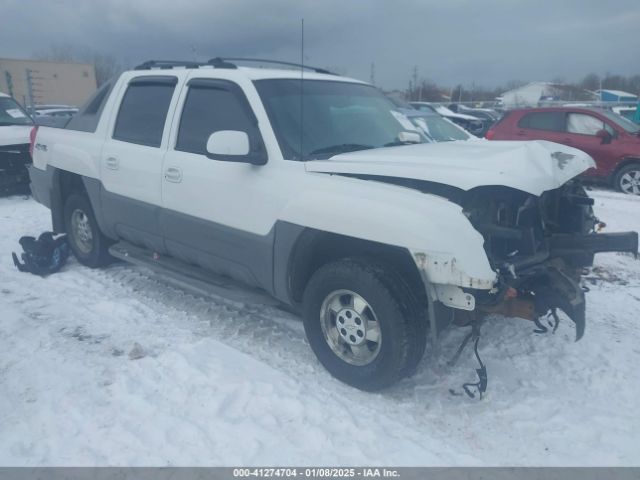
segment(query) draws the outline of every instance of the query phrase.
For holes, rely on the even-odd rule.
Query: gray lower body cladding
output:
[[[262,289],[285,303],[291,304],[288,279],[289,273],[289,259],[299,237],[305,229],[297,225],[278,221],[267,235],[259,235],[201,219],[112,193],[105,190],[101,182],[97,179],[82,177],[82,182],[91,202],[99,226],[103,233],[115,241],[124,240],[160,254],[169,255],[189,264],[196,265],[221,275],[225,275],[246,285]],[[31,179],[31,188],[35,199],[51,209],[54,232],[64,232],[63,203],[59,170],[49,167],[44,171],[33,167],[29,171]]]
[[[54,180],[53,178],[55,169],[48,166],[46,170],[42,170],[34,167],[30,164],[27,168],[30,181],[31,192],[35,200],[48,208],[51,208],[52,190],[54,184]]]
[[[143,202],[107,192],[97,180],[84,179],[93,206],[98,205],[98,222],[103,232],[114,239],[122,239],[156,252],[176,258],[188,264],[196,265],[236,280],[247,285],[273,292],[273,254],[274,230],[263,236],[250,233]]]

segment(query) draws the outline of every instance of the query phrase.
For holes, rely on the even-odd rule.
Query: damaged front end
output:
[[[475,291],[476,313],[496,313],[528,319],[536,322],[540,329],[545,329],[537,319],[550,314],[557,321],[556,310],[562,310],[576,324],[576,341],[583,336],[585,329],[585,291],[581,284],[581,278],[586,269],[592,265],[595,254],[601,252],[626,252],[638,255],[638,233],[632,232],[606,234],[597,232],[603,225],[593,214],[592,201],[578,182],[572,181],[557,189],[545,192],[539,197],[515,189],[497,186],[477,188],[466,193],[460,202],[466,215],[476,230],[480,232],[485,240],[484,247],[492,267],[498,272],[498,284],[490,291]]]
[[[31,163],[31,158],[28,151],[29,144],[21,144],[19,145],[4,145],[0,146],[0,196],[8,195],[20,193],[29,193],[29,175],[26,167]]]

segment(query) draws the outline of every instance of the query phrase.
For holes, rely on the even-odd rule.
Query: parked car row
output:
[[[446,107],[425,102],[411,102],[412,107],[426,116],[428,113],[431,123],[436,115],[452,122],[477,136],[483,136],[489,140],[546,140],[580,149],[593,157],[597,165],[583,174],[584,178],[605,183],[624,193],[640,195],[640,125],[629,119],[631,109],[594,107],[573,105],[512,110],[502,114],[490,109],[472,108],[455,104]],[[447,133],[434,135],[430,141],[469,140],[447,128]],[[420,116],[407,109],[401,111],[415,123]],[[424,123],[418,128],[424,131]]]
[[[452,104],[447,107],[424,102],[396,103],[397,110],[411,122],[424,141],[433,142],[468,140],[477,137],[484,137],[489,140],[547,140],[578,148],[590,154],[596,160],[596,167],[589,170],[584,176],[593,180],[602,181],[625,193],[640,195],[640,126],[628,118],[628,111],[572,105],[553,107],[512,110],[501,114],[489,108],[473,108],[460,104]],[[27,179],[25,165],[30,161],[25,147],[28,143],[27,131],[20,125],[36,125],[62,127],[78,112],[78,108],[67,105],[40,105],[28,110],[23,109],[16,101],[2,93],[0,120],[5,126],[18,126],[18,130],[5,128],[0,136],[0,148],[3,161],[0,171],[0,192],[9,192],[24,189]],[[17,139],[10,132],[20,131],[21,138]]]
[[[486,125],[484,120],[473,115],[464,113],[455,112],[445,106],[432,104],[425,102],[411,102],[411,106],[420,111],[431,111],[457,124],[469,132],[479,137],[483,136],[490,124]]]
[[[459,104],[452,104],[447,106],[425,102],[410,102],[410,105],[414,108],[421,111],[432,111],[455,123],[477,137],[483,137],[492,125],[500,118],[500,114],[494,110],[483,108],[472,108]]]
[[[629,194],[640,195],[640,126],[630,120],[607,109],[601,108],[549,107],[513,110],[506,112],[503,116],[486,134],[488,140],[546,140],[580,149],[590,155],[595,160],[596,166],[584,173],[586,177],[605,182],[622,192]]]

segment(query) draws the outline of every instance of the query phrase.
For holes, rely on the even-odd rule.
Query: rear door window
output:
[[[564,131],[565,125],[565,116],[564,112],[532,112],[524,115],[518,123],[518,127],[531,129],[560,132]]]
[[[99,121],[107,99],[113,88],[115,81],[116,80],[112,79],[100,87],[87,101],[80,109],[76,115],[71,118],[65,127],[65,129],[88,132],[95,132],[97,128]]]
[[[114,139],[126,142],[155,147],[160,147],[168,111],[177,81],[177,77],[140,77],[130,81],[120,106],[113,134]]]
[[[595,136],[598,131],[605,129],[605,124],[603,120],[591,115],[580,113],[569,113],[567,117],[567,132],[571,133]]]

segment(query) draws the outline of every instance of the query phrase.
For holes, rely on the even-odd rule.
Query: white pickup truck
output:
[[[228,278],[263,291],[302,312],[307,339],[321,363],[337,378],[362,390],[379,390],[412,373],[426,350],[428,335],[435,339],[448,323],[476,324],[489,312],[533,319],[559,307],[576,323],[578,339],[585,329],[585,303],[579,277],[598,251],[637,251],[637,233],[597,234],[589,196],[571,179],[595,164],[581,151],[549,142],[456,142],[423,145],[410,122],[374,86],[319,70],[248,68],[218,57],[206,63],[150,61],[104,85],[63,129],[40,127],[33,141],[32,192],[38,201],[51,208],[54,231],[68,233],[73,253],[83,265],[103,267],[115,256],[188,279]]]

